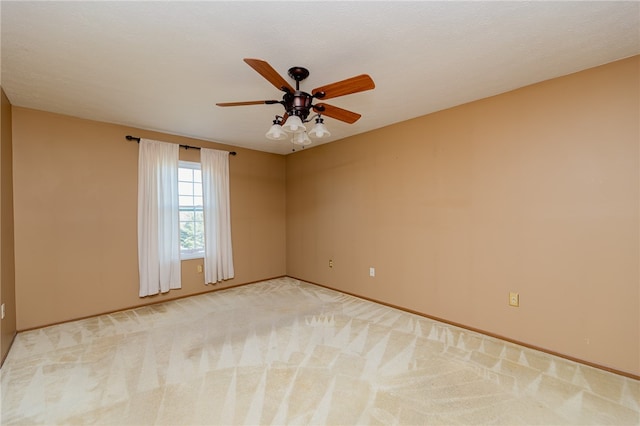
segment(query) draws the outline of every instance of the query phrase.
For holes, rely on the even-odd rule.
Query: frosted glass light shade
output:
[[[301,132],[294,134],[292,139],[292,143],[299,145],[304,146],[311,144],[312,142],[309,138],[306,132]]]
[[[277,124],[273,124],[268,131],[265,136],[269,139],[274,140],[283,140],[287,138],[288,138],[288,136],[283,130],[281,125]]]
[[[285,131],[292,133],[306,132],[306,129],[302,121],[299,116],[294,115],[290,115],[287,119],[284,125],[282,126]]]
[[[317,121],[315,125],[311,131],[310,130],[309,135],[319,138],[332,136],[324,124],[323,122]]]

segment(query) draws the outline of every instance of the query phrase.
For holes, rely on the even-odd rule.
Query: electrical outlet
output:
[[[0,319],[4,319],[5,317],[5,305],[4,303],[0,305]]]
[[[331,258],[329,261],[329,268],[333,268],[333,261]]]
[[[203,266],[201,265],[197,265],[197,271],[198,273],[202,273],[203,271]]]
[[[375,277],[375,269],[374,267],[370,267],[369,270],[369,276],[371,277]]]
[[[509,305],[515,307],[519,307],[519,293],[511,292],[509,294]]]

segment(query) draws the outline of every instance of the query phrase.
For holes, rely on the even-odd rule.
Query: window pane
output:
[[[180,162],[178,183],[180,212],[179,214],[180,224],[180,241],[182,253],[186,255],[199,254],[204,251],[204,244],[203,203],[200,164],[189,162]]]
[[[180,219],[178,219],[182,222],[187,221],[193,221],[194,219],[194,214],[196,214],[192,211],[180,211]]]
[[[179,182],[179,194],[182,195],[193,195],[194,185],[193,183],[189,182]]]
[[[195,245],[194,225],[193,222],[180,222],[180,235],[181,249],[193,249]]]
[[[191,196],[179,196],[179,205],[182,206],[193,206],[193,197]]]
[[[193,171],[192,169],[184,168],[179,168],[179,181],[192,181],[193,179]]]

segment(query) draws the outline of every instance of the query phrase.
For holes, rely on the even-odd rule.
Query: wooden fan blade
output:
[[[330,117],[347,123],[352,124],[358,120],[361,116],[360,114],[337,107],[328,104],[320,103],[313,107],[314,111],[324,116]]]
[[[225,107],[234,106],[257,105],[262,104],[273,104],[278,103],[281,101],[271,100],[263,100],[259,101],[254,101],[234,102],[220,103],[216,103],[217,106]]]
[[[355,93],[373,89],[375,88],[375,84],[369,75],[364,74],[314,89],[311,93],[319,99],[328,99]],[[320,95],[324,92],[324,96]]]
[[[295,90],[282,76],[265,61],[258,59],[245,58],[244,61],[267,80],[279,90],[286,91],[293,93]]]

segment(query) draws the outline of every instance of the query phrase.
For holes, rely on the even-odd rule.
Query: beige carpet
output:
[[[284,278],[46,328],[19,334],[1,371],[1,424],[83,424],[135,425],[158,424],[185,425],[208,424],[346,425],[491,424],[639,424],[640,382],[629,379],[292,279]]]

